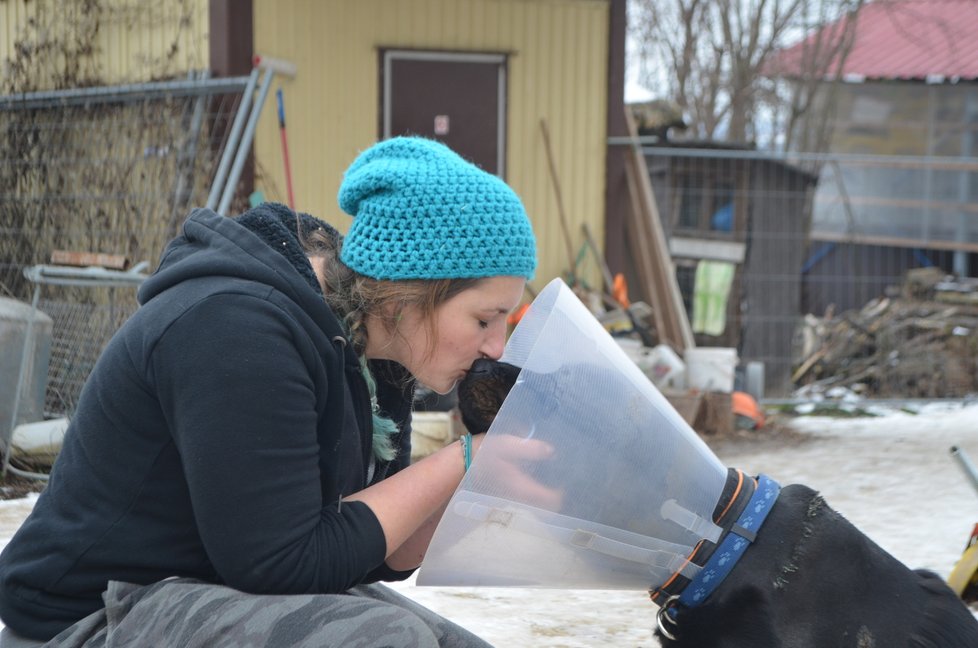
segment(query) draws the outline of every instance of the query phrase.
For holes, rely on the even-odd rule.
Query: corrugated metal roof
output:
[[[822,35],[841,30],[848,20],[857,20],[854,44],[841,70],[843,79],[938,80],[978,79],[978,0],[878,0],[864,6],[857,16],[849,15],[823,28]],[[812,36],[779,53],[770,70],[789,76],[797,76],[803,68],[800,58],[818,36]]]

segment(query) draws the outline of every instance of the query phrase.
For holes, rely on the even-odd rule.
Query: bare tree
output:
[[[821,94],[830,92],[824,81],[840,71],[851,46],[856,20],[837,20],[858,11],[865,0],[631,0],[630,30],[642,60],[643,81],[660,95],[675,101],[690,119],[692,134],[696,137],[788,147],[798,143],[791,140],[802,134],[806,147],[817,147],[827,142],[827,118],[812,123],[813,110]],[[787,45],[799,44],[786,51]]]

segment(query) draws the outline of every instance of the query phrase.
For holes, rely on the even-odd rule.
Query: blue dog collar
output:
[[[780,492],[780,485],[769,477],[762,474],[758,476],[757,488],[737,521],[733,524],[725,538],[706,563],[678,597],[677,604],[686,607],[694,607],[707,599],[721,584],[756,538],[758,531],[775,504]],[[669,612],[671,616],[675,616],[676,607],[670,607]]]

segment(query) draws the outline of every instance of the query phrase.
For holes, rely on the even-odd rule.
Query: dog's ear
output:
[[[475,361],[458,388],[459,409],[462,421],[470,433],[477,434],[488,430],[504,400],[515,383],[521,368],[508,363],[487,359],[480,359]]]

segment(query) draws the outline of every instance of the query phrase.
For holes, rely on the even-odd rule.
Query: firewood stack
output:
[[[978,279],[953,279],[934,267],[909,271],[903,285],[889,295],[872,300],[859,310],[835,315],[830,312],[824,317],[807,316],[800,337],[800,358],[793,375],[793,384],[803,392],[829,392],[834,388],[846,388],[860,396],[870,398],[954,398],[978,394]]]

